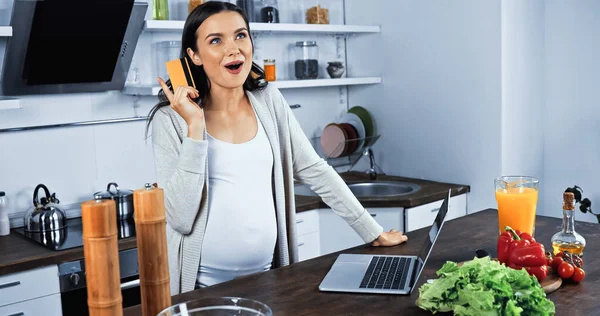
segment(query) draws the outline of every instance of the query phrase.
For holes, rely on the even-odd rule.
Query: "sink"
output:
[[[415,183],[396,181],[376,181],[372,182],[365,182],[351,183],[347,184],[350,189],[357,198],[372,197],[390,197],[401,196],[411,194],[419,191],[421,187]],[[308,185],[302,184],[295,185],[295,194],[302,196],[319,196],[310,189]]]

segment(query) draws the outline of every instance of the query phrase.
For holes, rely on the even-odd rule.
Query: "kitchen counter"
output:
[[[30,241],[13,232],[8,236],[0,237],[0,275],[13,273],[74,260],[83,259],[83,247],[59,251],[50,250],[40,245]],[[416,183],[421,186],[421,190],[415,193],[399,197],[367,198],[359,199],[364,207],[412,207],[444,199],[448,189],[452,189],[452,196],[466,193],[470,190],[468,186],[393,176],[379,175],[377,180],[396,180]],[[296,196],[296,211],[300,212],[320,208],[329,207],[318,197]],[[346,172],[340,174],[347,182],[368,180],[367,174],[358,172]],[[119,239],[119,251],[137,247],[136,238]]]
[[[476,249],[481,248],[487,249],[492,256],[496,256],[496,244],[498,232],[497,210],[490,209],[446,222],[414,291],[409,295],[385,295],[319,292],[318,286],[330,268],[339,253],[331,254],[213,286],[173,296],[171,304],[212,296],[237,296],[259,300],[272,308],[274,315],[432,315],[415,306],[419,293],[418,289],[427,279],[436,278],[435,272],[448,260],[458,262],[473,259]],[[591,223],[576,222],[576,229],[589,241],[585,251],[585,265],[586,277],[582,283],[577,285],[565,283],[559,290],[548,295],[549,299],[555,303],[557,315],[596,315],[600,309],[600,262],[600,244],[593,242],[600,238],[600,225]],[[428,231],[429,227],[407,233],[410,239],[407,243],[393,247],[374,247],[366,245],[342,251],[346,253],[389,254],[405,254],[416,255]],[[549,250],[551,236],[561,228],[562,219],[538,216],[536,220],[536,239],[542,242]],[[130,316],[142,315],[140,305],[124,309],[124,315]]]
[[[447,183],[396,176],[382,175],[379,174],[376,181],[384,181],[388,180],[409,182],[417,184],[422,188],[414,193],[396,197],[377,197],[359,198],[359,200],[365,208],[374,207],[404,207],[406,208],[418,206],[432,202],[442,200],[446,197],[448,190],[452,190],[451,196],[464,194],[470,191],[470,186],[464,185]],[[308,211],[309,210],[328,207],[319,196],[301,196],[295,195],[296,208],[296,212]],[[359,172],[345,172],[340,174],[343,179],[348,183],[355,182],[370,182],[367,174]]]
[[[58,264],[70,261],[83,259],[83,247],[79,247],[60,251],[53,251],[41,245],[26,239],[22,236],[12,231],[8,236],[0,236],[0,275],[2,275],[19,272],[44,266]],[[119,239],[119,250],[124,250],[138,247],[135,237]]]

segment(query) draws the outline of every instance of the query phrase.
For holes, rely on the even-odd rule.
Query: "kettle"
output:
[[[51,195],[46,185],[40,184],[34,189],[33,202],[33,208],[28,211],[24,218],[24,230],[27,232],[47,232],[60,230],[67,227],[67,218],[63,210],[58,206],[59,201],[56,197],[56,192]],[[38,200],[38,193],[40,189],[44,189],[45,196]]]

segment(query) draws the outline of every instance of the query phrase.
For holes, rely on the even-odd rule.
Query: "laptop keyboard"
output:
[[[402,257],[374,256],[371,261],[360,285],[360,288],[389,289],[400,289],[405,284],[408,274],[408,270],[410,262],[408,258]]]

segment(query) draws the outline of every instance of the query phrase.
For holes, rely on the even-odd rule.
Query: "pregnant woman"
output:
[[[247,18],[240,8],[230,3],[211,1],[194,8],[183,26],[181,58],[187,58],[195,87],[186,86],[173,89],[170,82],[157,78],[163,90],[159,94],[160,102],[151,110],[148,125],[151,129],[158,185],[164,189],[167,221],[167,237],[172,295],[227,281],[238,277],[287,265],[298,261],[295,225],[294,178],[307,184],[340,216],[348,223],[365,242],[377,246],[391,246],[406,242],[407,236],[393,230],[386,232],[361,205],[334,169],[317,155],[278,89],[269,85],[263,85],[264,72],[253,61],[253,45]]]

